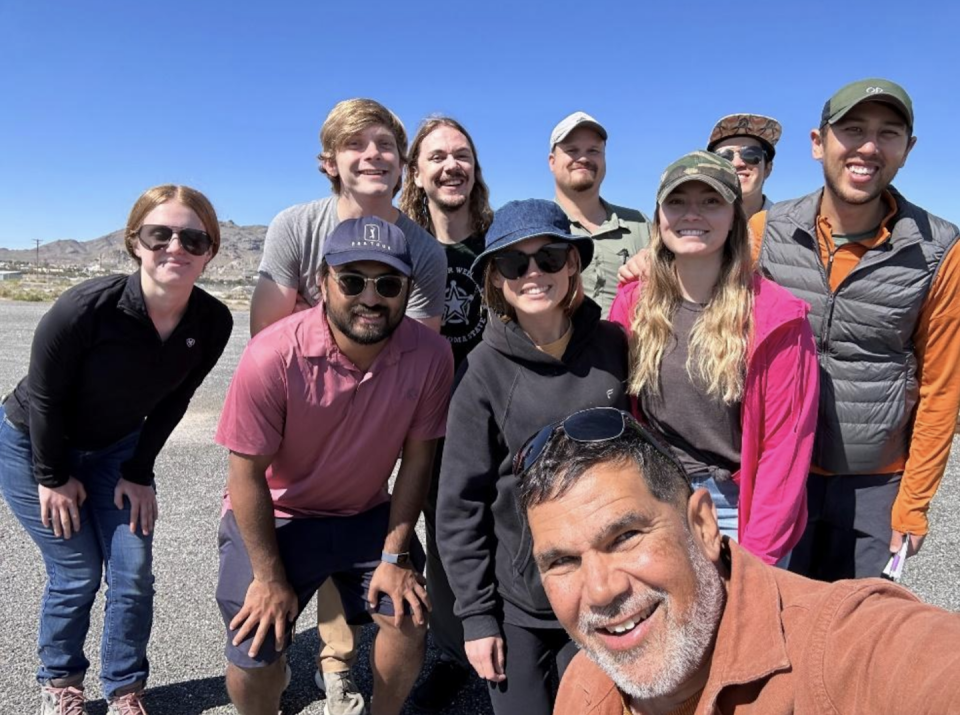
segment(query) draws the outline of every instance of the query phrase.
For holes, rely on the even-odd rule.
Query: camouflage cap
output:
[[[671,164],[662,174],[657,195],[657,204],[660,205],[666,197],[680,185],[690,181],[700,181],[716,189],[727,202],[731,204],[742,196],[740,184],[735,168],[731,162],[707,151],[695,151],[684,156]]]
[[[821,127],[827,124],[834,124],[858,104],[865,101],[874,101],[883,102],[891,106],[903,115],[911,132],[914,124],[912,101],[904,88],[888,79],[872,78],[858,81],[848,84],[836,92],[824,105],[821,118]]]
[[[720,119],[713,128],[708,141],[707,149],[712,151],[717,143],[731,137],[741,136],[754,137],[764,145],[770,160],[775,156],[775,146],[782,135],[782,125],[776,120],[767,116],[752,114],[739,113],[726,116]]]

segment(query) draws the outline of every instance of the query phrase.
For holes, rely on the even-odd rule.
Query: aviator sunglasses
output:
[[[138,232],[139,241],[146,249],[154,252],[164,249],[170,244],[174,235],[177,236],[183,249],[193,255],[200,256],[206,254],[212,246],[212,241],[209,235],[203,230],[162,225],[143,225]]]
[[[745,146],[743,147],[727,147],[714,150],[713,153],[728,161],[732,162],[737,154],[739,154],[743,162],[749,165],[755,166],[760,164],[765,157],[764,149],[756,146]]]
[[[518,250],[504,250],[494,255],[492,259],[497,269],[504,278],[510,280],[519,278],[526,274],[529,267],[530,259],[534,260],[539,269],[545,273],[553,274],[561,270],[566,263],[570,245],[566,243],[552,243],[543,246],[531,255]]]
[[[368,283],[373,283],[377,294],[384,298],[396,298],[402,291],[406,281],[404,277],[390,274],[373,277],[369,277],[356,273],[336,273],[336,280],[343,294],[348,297],[354,297],[362,294]]]
[[[526,441],[514,457],[513,468],[514,475],[520,478],[535,465],[556,434],[562,430],[567,437],[578,443],[598,443],[617,439],[629,428],[640,434],[644,441],[654,448],[684,474],[685,470],[670,450],[645,427],[628,413],[612,407],[598,407],[578,411],[562,420],[546,426]]]

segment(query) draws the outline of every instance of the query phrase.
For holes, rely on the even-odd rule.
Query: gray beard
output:
[[[590,657],[614,682],[621,691],[639,701],[651,700],[674,694],[705,663],[711,650],[725,604],[725,592],[722,580],[714,564],[702,553],[688,532],[687,547],[697,582],[693,611],[683,625],[675,623],[676,613],[670,613],[665,638],[656,643],[647,643],[636,651],[615,654],[587,643],[580,644]],[[664,661],[658,672],[648,682],[637,682],[629,671],[632,664],[645,657],[649,657],[651,653],[662,653]],[[663,608],[671,598],[664,591],[654,590]],[[628,602],[620,607],[621,612],[628,613],[634,608]],[[649,600],[649,596],[640,593],[635,600],[641,603]],[[589,630],[581,627],[581,632]]]

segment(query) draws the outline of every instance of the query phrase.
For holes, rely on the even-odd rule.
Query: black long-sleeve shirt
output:
[[[138,272],[128,276],[112,276],[88,280],[66,291],[43,317],[35,331],[28,374],[4,404],[8,421],[31,434],[35,481],[50,488],[62,485],[69,479],[67,449],[100,450],[142,427],[134,456],[120,466],[123,478],[138,484],[151,484],[156,456],[184,414],[194,392],[219,359],[231,334],[233,320],[228,308],[198,287],[194,287],[186,310],[177,327],[163,342],[147,313]]]

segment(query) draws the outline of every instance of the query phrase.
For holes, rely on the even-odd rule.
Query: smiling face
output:
[[[723,149],[734,150],[734,155],[731,161],[735,168],[739,179],[744,200],[749,202],[750,198],[762,194],[763,184],[772,171],[773,164],[764,157],[758,165],[752,165],[744,162],[738,150],[745,147],[754,147],[763,148],[762,143],[756,138],[744,136],[726,138],[712,147],[711,151],[718,152]]]
[[[368,127],[346,138],[336,150],[332,158],[323,160],[324,171],[330,176],[340,178],[340,196],[349,197],[373,198],[392,197],[400,181],[401,157],[394,134],[385,126],[377,124]]]
[[[557,273],[545,273],[532,259],[529,263],[526,272],[520,277],[513,279],[506,279],[494,266],[492,279],[495,287],[501,290],[506,303],[514,310],[518,318],[543,316],[554,311],[562,311],[564,299],[570,290],[571,279],[578,271],[575,255],[576,249],[571,245],[565,265]],[[510,250],[515,250],[532,256],[543,246],[553,243],[556,239],[549,237],[533,237],[510,246]]]
[[[833,125],[827,125],[811,133],[813,157],[822,162],[826,187],[834,199],[847,204],[860,205],[872,202],[887,188],[905,162],[916,141],[912,136],[904,118],[893,108],[882,102],[862,102],[849,111]]]
[[[549,167],[554,176],[558,190],[565,193],[587,191],[599,187],[605,176],[605,141],[596,131],[588,127],[581,126],[571,132],[561,141],[556,144],[548,158]]]
[[[188,253],[183,247],[176,233],[167,246],[156,251],[149,250],[138,241],[133,246],[133,250],[141,263],[141,280],[145,290],[150,292],[152,288],[172,289],[192,287],[212,257],[212,251],[208,250],[205,254],[198,256]],[[192,209],[177,201],[171,200],[158,205],[145,216],[142,225],[159,225],[208,231],[200,219]]]
[[[444,211],[454,211],[466,205],[475,186],[475,157],[468,140],[459,130],[446,125],[440,125],[422,140],[414,176],[415,185],[425,190],[430,205]]]
[[[714,562],[719,556],[719,540],[708,494],[701,489],[691,497],[687,507],[655,499],[634,462],[604,462],[584,472],[567,492],[528,509],[527,516],[534,543],[534,555],[552,608],[568,633],[625,693],[642,700],[674,694],[685,683],[705,674],[725,601],[725,587]]]
[[[396,329],[403,319],[409,291],[409,282],[396,298],[385,298],[377,292],[374,283],[368,281],[359,295],[347,296],[336,279],[339,273],[357,274],[365,278],[374,278],[384,275],[400,275],[397,271],[388,265],[374,261],[358,261],[335,267],[330,267],[320,286],[327,318],[339,346],[344,349],[343,339],[359,345],[374,345],[387,339]]]
[[[658,208],[659,232],[664,245],[680,260],[703,258],[719,260],[733,224],[734,208],[712,187],[700,181],[687,181],[676,188],[666,197]]]

